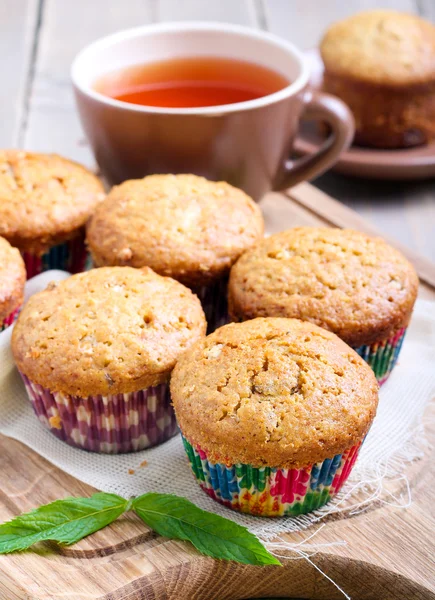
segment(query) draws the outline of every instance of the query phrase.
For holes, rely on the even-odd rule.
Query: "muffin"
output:
[[[200,303],[193,293],[175,280],[157,275],[149,268],[140,269],[108,267],[77,274],[31,297],[19,315],[12,337],[12,352],[37,416],[57,437],[74,446],[95,452],[114,453],[137,451],[160,443],[175,435],[177,428],[170,400],[168,379],[178,357],[205,333],[206,323]]]
[[[429,142],[435,138],[435,26],[416,16],[391,10],[375,10],[357,14],[331,25],[319,46],[324,65],[324,90],[339,97],[348,104],[354,114],[356,126],[355,144],[383,148],[404,148]]]
[[[259,241],[263,234],[264,224],[260,209],[244,192],[224,182],[213,182],[194,175],[152,175],[140,180],[129,180],[113,188],[103,203],[98,207],[87,228],[87,242],[95,265],[127,265],[135,267],[149,266],[159,274],[172,277],[192,289],[201,299],[210,330],[227,321],[226,295],[228,274],[231,266],[241,254]]]
[[[0,237],[0,333],[8,327],[14,322],[23,301],[26,276],[26,272],[23,260],[18,250],[10,245],[4,238]]]
[[[335,335],[310,323],[288,318],[258,318],[244,323],[226,325],[193,346],[177,363],[171,379],[171,395],[191,468],[199,484],[212,498],[233,509],[261,516],[299,515],[321,507],[336,494],[347,479],[375,415],[378,399],[378,386],[370,367],[348,346]]]
[[[26,267],[28,278],[48,269],[62,269],[75,273],[83,270],[85,266],[86,252],[84,241],[84,225],[98,204],[105,196],[101,182],[90,172],[82,166],[56,155],[31,153],[13,150],[2,150],[0,154],[0,234],[21,251]]]
[[[348,229],[299,227],[270,236],[254,249],[242,256],[231,271],[229,286],[229,311],[233,321],[246,320],[261,316],[296,318],[312,322],[338,335],[371,365],[379,382],[384,383],[395,365],[412,312],[418,289],[418,279],[414,269],[402,254],[379,238],[372,238],[362,233]]]

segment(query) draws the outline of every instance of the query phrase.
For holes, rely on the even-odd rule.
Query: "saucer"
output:
[[[428,144],[407,149],[387,150],[354,146],[342,153],[338,161],[332,169],[346,175],[373,179],[404,180],[421,179],[435,177],[435,141]],[[325,138],[316,126],[312,123],[304,122],[295,143],[296,152],[303,155],[312,153],[316,151]],[[315,89],[321,88],[323,75],[323,64],[318,49],[311,49],[305,53],[311,68],[311,86]]]

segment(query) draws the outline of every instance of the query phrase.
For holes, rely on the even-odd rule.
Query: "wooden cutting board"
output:
[[[270,596],[334,600],[343,598],[339,591],[306,560],[288,560],[283,567],[250,567],[203,557],[189,544],[163,539],[150,531],[133,515],[128,515],[106,529],[69,548],[61,548],[54,544],[41,544],[30,551],[0,557],[0,600],[11,600],[237,600]],[[435,600],[435,568],[434,555],[435,519],[435,472],[428,448],[425,457],[411,465],[407,473],[412,486],[413,504],[405,510],[377,503],[363,514],[327,522],[316,538],[316,544],[345,540],[347,545],[330,547],[310,559],[349,594],[353,600]],[[68,495],[91,495],[95,490],[59,470],[21,443],[0,436],[0,521],[7,520],[18,513]],[[271,194],[262,201],[268,230],[272,232],[298,225],[325,225],[356,228],[373,234],[373,229],[358,215],[308,184],[301,184],[285,194]],[[435,300],[435,266],[425,259],[401,247],[415,265],[422,281],[421,295]],[[435,409],[425,417],[430,440],[435,441]],[[297,544],[312,534],[312,530],[286,535],[287,539]]]

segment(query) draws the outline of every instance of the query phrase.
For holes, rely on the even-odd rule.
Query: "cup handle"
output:
[[[331,128],[331,134],[315,153],[295,160],[286,160],[283,169],[274,186],[274,190],[281,190],[293,186],[302,181],[311,179],[323,173],[335,163],[341,153],[349,147],[353,139],[355,128],[354,119],[350,110],[344,102],[334,96],[320,92],[308,92],[304,99],[305,107],[303,116],[308,119],[325,121]]]

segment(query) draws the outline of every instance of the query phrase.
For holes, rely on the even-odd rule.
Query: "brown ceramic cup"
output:
[[[291,44],[270,34],[236,25],[194,22],[190,23],[166,23],[141,27],[120,32],[97,41],[80,52],[72,64],[72,79],[81,120],[103,175],[112,183],[156,173],[194,173],[215,180],[225,180],[241,188],[258,201],[267,191],[286,188],[321,174],[336,162],[341,152],[350,146],[354,131],[352,115],[347,107],[337,98],[308,90],[309,67],[302,53]],[[105,74],[124,67],[175,57],[208,56],[251,61],[277,71],[291,82],[280,91],[254,100],[227,105],[197,108],[161,108],[130,104],[107,97],[94,89],[95,81]],[[327,122],[332,134],[314,155],[290,161],[301,116]]]

